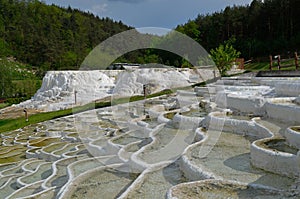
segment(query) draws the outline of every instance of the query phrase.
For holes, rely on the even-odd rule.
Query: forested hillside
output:
[[[293,55],[294,51],[300,50],[300,0],[253,0],[251,4],[247,6],[242,6],[226,7],[223,11],[214,13],[210,15],[199,15],[197,18],[177,27],[178,30],[186,34],[200,42],[207,50],[217,47],[220,43],[233,37],[236,38],[235,48],[241,52],[241,56],[248,59],[254,57],[254,58],[267,56],[270,54],[277,54]]]
[[[78,69],[86,55],[97,45],[102,41],[115,34],[131,28],[120,22],[115,22],[108,18],[100,18],[90,13],[83,12],[79,10],[70,8],[61,8],[55,5],[50,6],[36,0],[0,0],[0,57],[13,56],[19,61],[37,67],[40,71],[68,69]],[[298,51],[300,46],[300,0],[253,0],[251,4],[247,6],[239,6],[227,7],[223,10],[209,15],[200,15],[195,19],[190,21],[183,25],[179,25],[176,29],[184,33],[198,41],[208,52],[225,41],[235,38],[234,47],[241,52],[241,57],[248,59],[254,58],[267,57],[271,54],[293,55],[294,51]],[[157,62],[169,65],[182,66],[184,59],[164,51],[147,49],[133,52],[122,57],[116,61],[127,62],[136,62],[140,63]]]
[[[18,61],[35,66],[42,70],[69,69],[77,69],[80,65],[86,55],[97,45],[102,41],[115,34],[130,28],[121,22],[115,22],[108,18],[100,18],[90,13],[83,12],[79,10],[70,8],[61,8],[55,5],[50,6],[36,0],[0,0],[0,57],[10,56],[14,56]]]

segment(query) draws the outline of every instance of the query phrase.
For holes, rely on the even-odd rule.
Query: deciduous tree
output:
[[[215,63],[215,64],[219,71],[221,75],[222,76],[223,76],[227,75],[227,71],[230,70],[233,65],[233,62],[239,57],[240,53],[240,52],[235,49],[234,48],[232,45],[232,41],[230,40],[225,42],[223,43],[225,44],[221,44],[215,49],[213,49],[209,52],[211,53],[211,57]]]

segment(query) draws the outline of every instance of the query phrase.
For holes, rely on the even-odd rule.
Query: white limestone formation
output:
[[[71,106],[75,104],[75,97],[77,104],[84,104],[93,101],[93,100],[103,98],[111,94],[115,85],[115,79],[119,72],[109,71],[49,71],[45,76],[41,87],[33,97],[31,100],[25,102],[20,104],[20,106],[28,107],[33,108],[49,111],[64,109]]]
[[[31,100],[24,102],[19,105],[21,107],[25,107],[48,111],[58,110],[72,107],[75,103],[75,99],[77,105],[91,102],[95,100],[104,98],[108,96],[120,97],[138,95],[144,95],[143,85],[147,85],[147,93],[153,93],[168,89],[189,86],[192,84],[208,80],[214,78],[215,75],[211,69],[201,69],[197,70],[187,69],[175,69],[149,68],[146,69],[140,69],[131,71],[127,70],[121,71],[106,70],[84,71],[49,71],[45,76],[41,87],[33,97]]]

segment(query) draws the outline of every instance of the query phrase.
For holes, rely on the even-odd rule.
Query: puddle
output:
[[[30,146],[38,147],[42,147],[47,146],[53,143],[59,142],[62,140],[59,138],[44,138],[46,139],[38,140],[37,142],[34,140],[30,141]]]
[[[269,173],[259,169],[252,167],[250,160],[250,149],[251,141],[245,137],[235,134],[222,132],[217,143],[206,157],[199,158],[199,151],[201,150],[201,146],[194,147],[190,154],[193,162],[198,165],[201,165],[209,171],[214,173],[216,175],[228,180],[239,181],[239,182],[263,185],[281,189],[288,189],[294,182],[294,180],[289,178],[274,174]]]
[[[22,198],[27,197],[40,192],[44,190],[41,187],[42,182],[38,182],[38,183],[33,184],[22,188],[22,191],[15,192],[14,194],[9,197],[11,198]]]
[[[49,145],[51,146],[47,146],[42,150],[45,152],[50,153],[56,150],[60,149],[64,146],[67,145],[63,142],[58,142],[60,143],[56,143]]]
[[[182,183],[187,182],[187,180],[184,176],[180,169],[178,164],[177,163],[173,163],[164,168],[151,172],[146,174],[141,185],[137,188],[132,191],[126,198],[139,199],[141,198],[146,199],[161,198],[165,198],[166,196],[167,191],[173,186]]]
[[[27,148],[22,145],[17,145],[10,147],[6,147],[6,149],[4,152],[3,150],[1,151],[0,160],[0,164],[4,164],[8,163],[17,162],[23,160],[27,159],[26,158],[25,152]]]
[[[191,117],[203,117],[207,116],[207,113],[204,109],[200,108],[198,109],[191,109],[190,111],[181,113],[181,115]]]
[[[145,119],[141,121],[148,123],[146,124],[148,124],[148,128],[152,128],[152,129],[158,126],[159,124],[157,120],[157,118],[152,118],[154,119],[147,118],[149,119]]]
[[[164,117],[168,119],[172,120],[175,115],[177,112],[170,112],[172,113],[168,113],[164,114]]]
[[[73,145],[72,143],[70,144],[64,145],[66,146],[61,149],[54,151],[53,154],[57,155],[61,155],[65,153],[70,152],[75,150],[75,146],[79,145],[77,144],[79,143],[74,143]]]
[[[38,167],[38,168],[34,173],[27,176],[22,177],[21,180],[23,183],[30,184],[38,181],[43,180],[49,177],[52,173],[52,164],[50,163],[45,163]]]
[[[128,148],[127,149],[128,152],[135,152],[142,148],[143,147],[149,144],[153,141],[152,138],[147,138],[142,141],[138,143],[132,145]]]
[[[4,164],[5,163],[0,164],[0,172],[11,168],[17,166],[18,163],[16,162],[12,163],[8,163]]]
[[[155,134],[156,140],[154,143],[151,143],[151,146],[147,147],[143,152],[138,155],[139,158],[144,161],[150,164],[156,163],[167,160],[173,159],[177,159],[177,157],[181,155],[183,151],[188,145],[192,143],[194,133],[187,130],[182,130],[166,127],[161,130]]]
[[[292,127],[291,129],[295,131],[300,133],[300,127]]]
[[[37,161],[33,161],[28,163],[24,165],[24,168],[33,172],[34,171],[36,170],[38,166],[44,163],[46,163],[42,160],[35,160]]]
[[[279,139],[281,140],[271,140],[267,142],[265,142],[265,144],[268,148],[277,150],[278,151],[288,153],[295,155],[297,155],[298,149],[295,148],[288,145],[288,144],[285,140]]]
[[[147,134],[141,131],[138,130],[131,132],[127,134],[122,135],[122,136],[115,139],[114,138],[112,142],[116,144],[123,145],[124,145],[124,146],[129,144],[135,142],[141,141],[146,139],[149,137],[146,135]]]
[[[251,121],[254,118],[259,116],[251,115],[242,115],[235,113],[231,114],[220,114],[216,115],[217,117],[222,118],[230,119],[241,120]]]
[[[180,199],[187,198],[223,198],[238,199],[246,198],[275,199],[279,199],[286,198],[278,191],[271,191],[266,189],[255,187],[250,187],[241,185],[214,181],[216,182],[209,182],[197,183],[176,187],[174,191],[172,196]]]
[[[4,164],[9,163],[18,162],[26,159],[26,158],[25,154],[21,153],[17,155],[16,155],[13,157],[6,158],[0,159],[0,164]]]
[[[57,170],[54,176],[53,175],[49,178],[47,179],[45,184],[46,184],[47,187],[56,187],[56,190],[58,190],[67,183],[69,179],[68,175],[67,166],[81,159],[80,158],[80,157],[76,158],[70,158],[61,160],[58,162],[57,162],[55,166]]]
[[[141,141],[141,138],[132,136],[130,135],[126,135],[126,136],[116,139],[113,141],[114,144],[123,145],[125,146],[126,145],[134,142]]]
[[[107,170],[97,172],[93,176],[77,185],[75,190],[71,197],[72,199],[93,198],[101,198],[110,199],[116,198],[122,194],[131,184],[138,176],[137,174],[133,174],[122,172],[112,169],[105,169]]]
[[[2,187],[0,190],[0,196],[3,198],[5,198],[16,191],[18,189],[16,181],[17,181],[17,177],[14,177],[10,178],[7,182],[6,186]]]

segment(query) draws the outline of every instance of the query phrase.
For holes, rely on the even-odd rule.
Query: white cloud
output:
[[[98,14],[102,14],[106,12],[107,10],[108,4],[104,3],[103,4],[99,4],[92,6],[91,11],[94,13]]]

